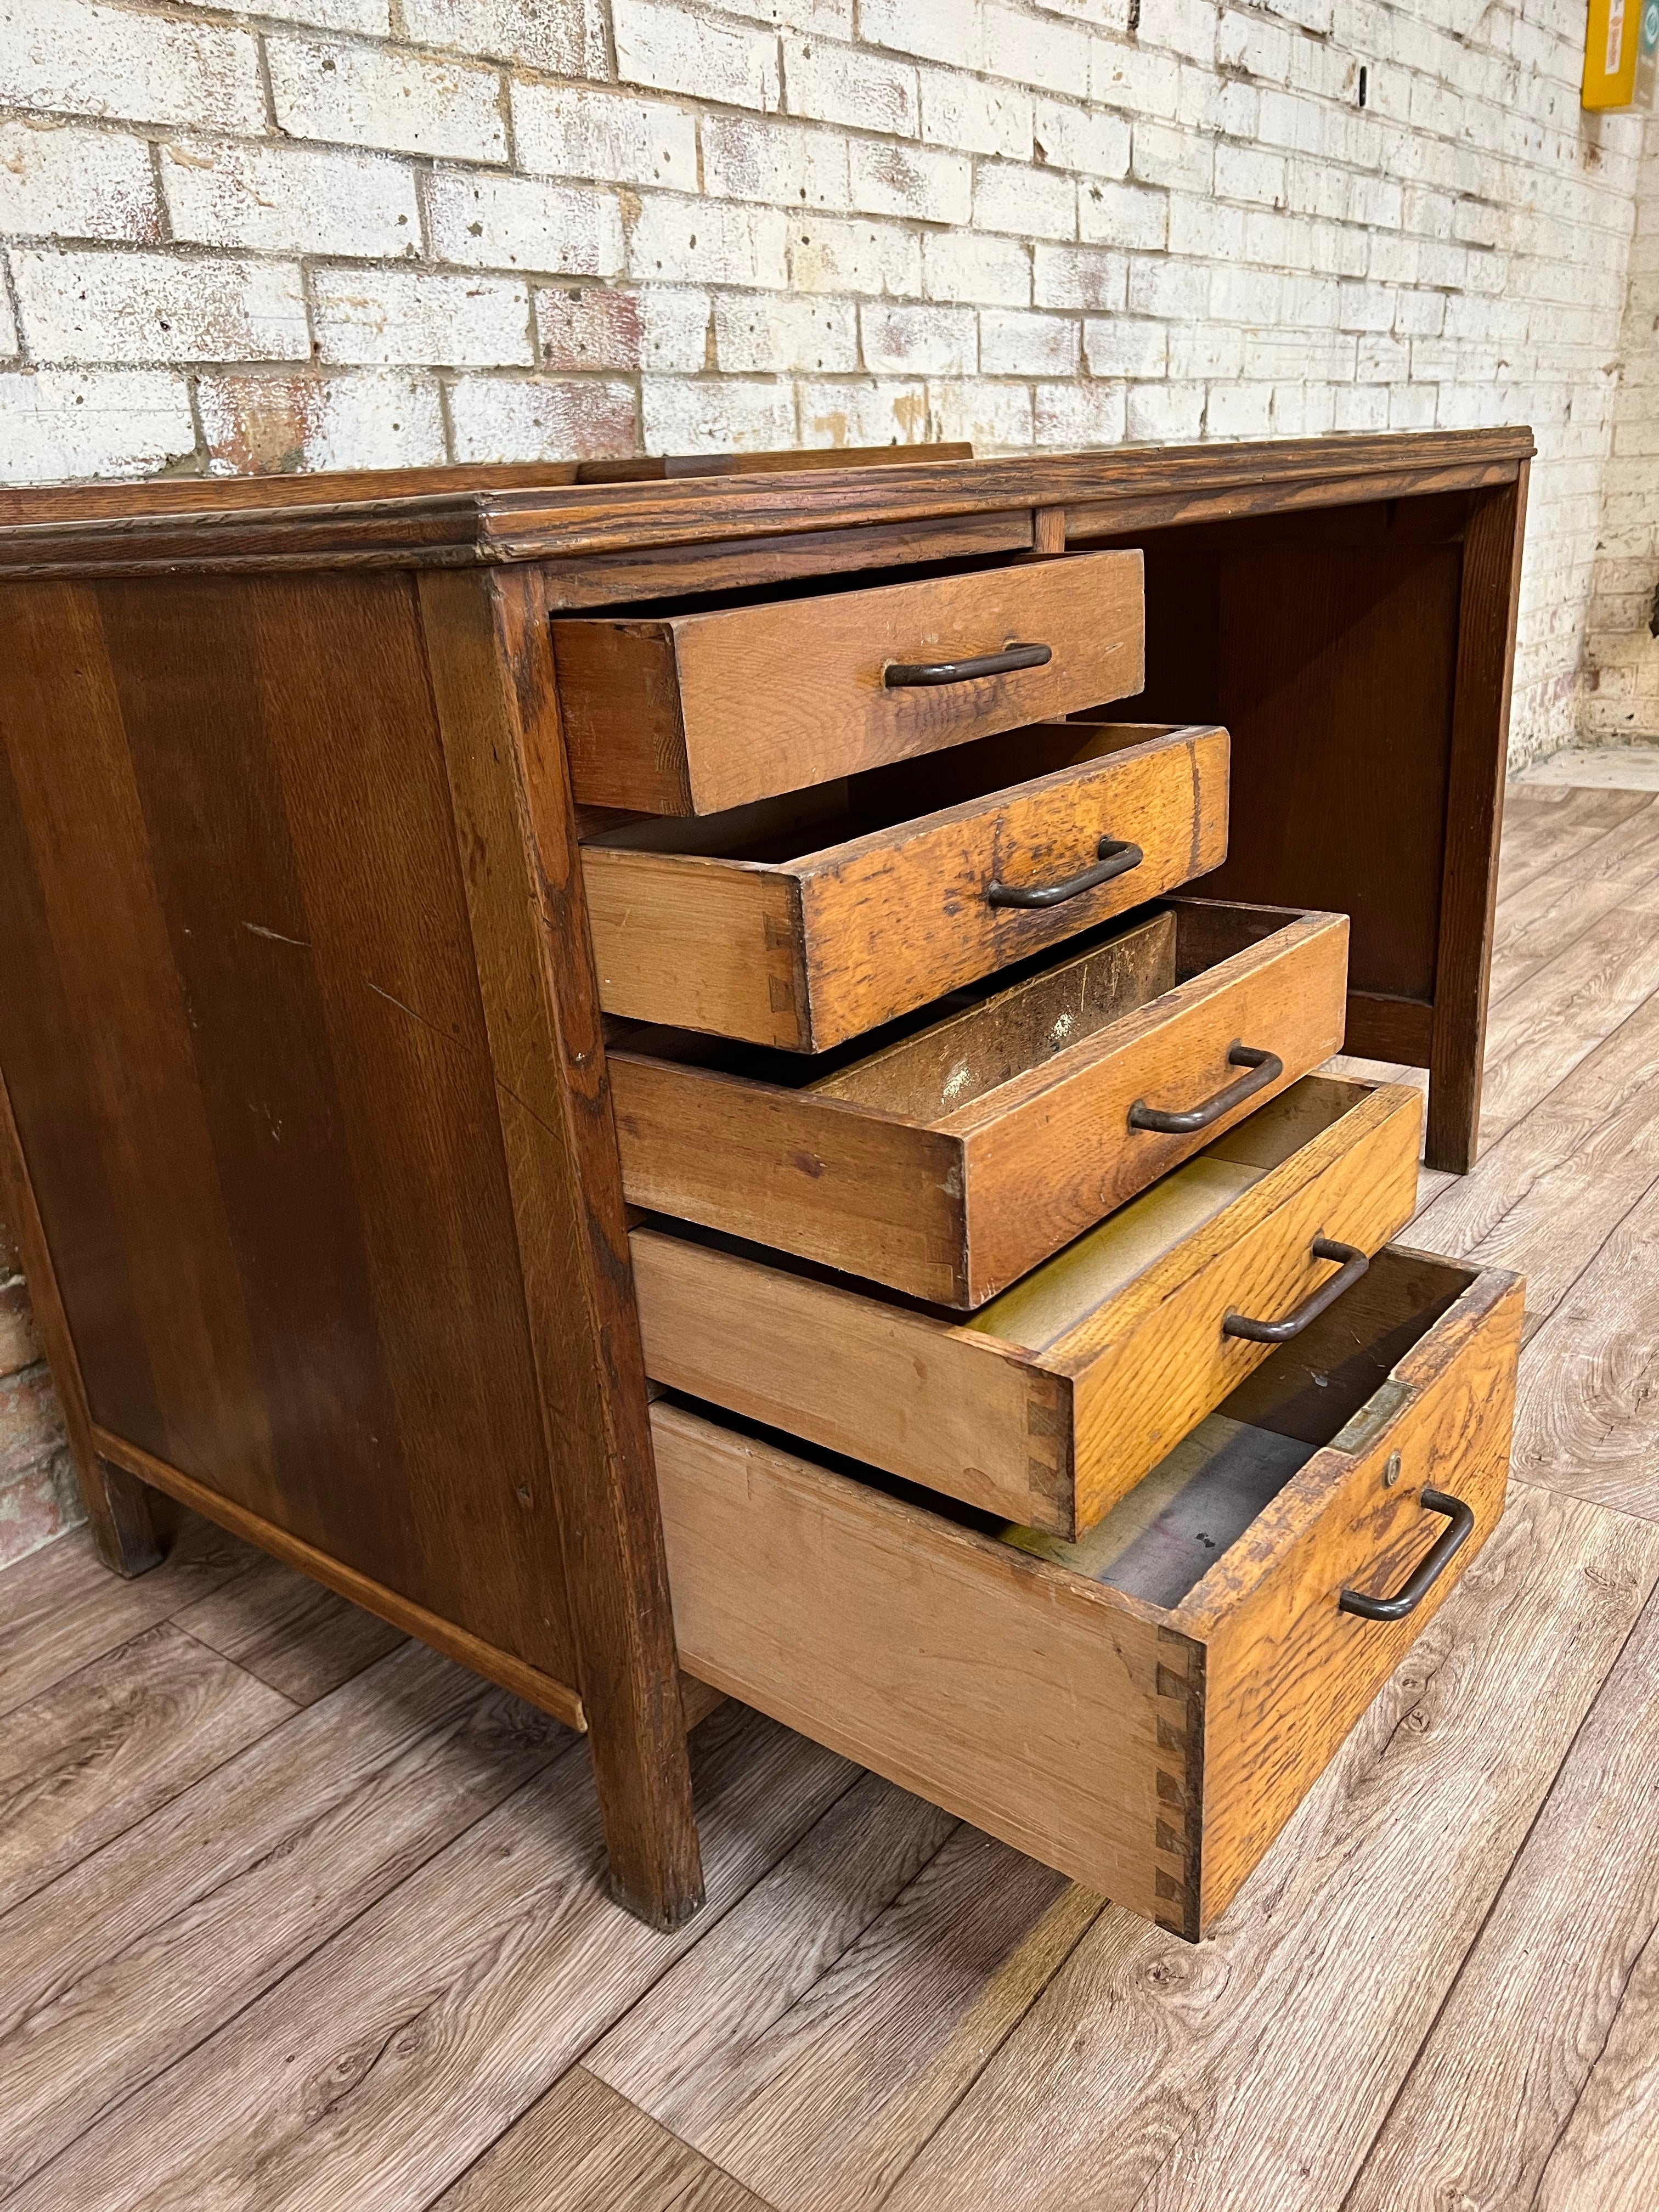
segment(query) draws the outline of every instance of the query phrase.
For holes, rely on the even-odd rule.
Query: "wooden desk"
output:
[[[0,495],[0,887],[3,1182],[102,1554],[125,1573],[154,1562],[146,1485],[171,1493],[590,1733],[618,1893],[663,1926],[694,1910],[702,1893],[623,1195],[549,616],[712,604],[836,577],[852,586],[1131,546],[1145,555],[1146,689],[1129,711],[1143,720],[1225,725],[1233,741],[1231,853],[1200,891],[1352,916],[1347,1049],[1431,1067],[1428,1161],[1460,1172],[1472,1164],[1530,434],[1502,430],[990,459],[787,456],[714,475],[545,466],[217,483],[183,481]]]

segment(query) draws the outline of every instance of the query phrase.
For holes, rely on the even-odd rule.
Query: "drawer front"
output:
[[[795,1268],[646,1227],[630,1238],[647,1372],[653,1380],[985,1510],[1071,1538],[1092,1525],[1275,1347],[1224,1330],[1231,1311],[1277,1320],[1291,1315],[1337,1272],[1310,1249],[1322,1236],[1373,1254],[1415,1211],[1422,1102],[1417,1091],[1310,1078],[981,1313],[968,1328]]]
[[[552,632],[572,787],[578,803],[672,814],[713,812],[1134,694],[1143,684],[1142,559],[1139,552],[1116,550],[839,593],[652,619],[556,617]],[[1043,664],[975,673],[1018,644],[1047,648]],[[918,672],[961,667],[957,681],[915,681]]]
[[[776,862],[726,856],[698,836],[670,851],[649,831],[633,845],[625,830],[583,848],[582,860],[602,1005],[608,1012],[804,1051],[822,1052],[1173,889],[1219,865],[1226,851],[1228,736],[1218,728],[1150,732],[1135,745],[1061,726],[1009,735],[967,750],[1017,775],[1019,757],[1063,749],[1085,756],[1051,773]],[[753,809],[732,817],[733,854],[764,833]],[[1066,894],[1046,907],[1010,902],[1009,894]],[[1096,884],[1088,880],[1134,854],[1133,863]],[[1127,849],[1102,857],[1103,842]]]
[[[1502,1505],[1521,1310],[1516,1279],[1433,1263],[1451,1285],[1450,1302],[1390,1372],[1384,1322],[1376,1389],[1335,1439],[1312,1452],[1183,1602],[1167,1607],[1081,1575],[909,1501],[659,1401],[652,1413],[677,1634],[685,1668],[1182,1935],[1196,1939],[1260,1857],[1376,1689],[1475,1555]],[[1422,1506],[1424,1480],[1468,1499],[1476,1526],[1414,1613],[1391,1626],[1341,1611],[1344,1589],[1394,1589],[1444,1523]],[[1383,1485],[1395,1451],[1404,1471]]]
[[[1338,1443],[1316,1459],[1194,1591],[1182,1613],[1208,1644],[1201,1917],[1206,1924],[1221,1911],[1472,1562],[1501,1517],[1506,1492],[1525,1285],[1513,1275],[1482,1273],[1356,1413]],[[1382,1370],[1382,1360],[1366,1349],[1368,1300],[1442,1295],[1436,1280],[1462,1274],[1437,1257],[1394,1247],[1353,1297],[1341,1301],[1288,1356],[1267,1364],[1228,1403],[1241,1413],[1307,1433],[1321,1416],[1313,1401],[1343,1386],[1345,1368]],[[1449,1525],[1421,1504],[1425,1486],[1465,1500],[1475,1516],[1473,1535],[1415,1610],[1394,1624],[1357,1617],[1339,1607],[1344,1589],[1381,1596],[1399,1592]]]
[[[897,1044],[798,1088],[626,1046],[610,1059],[626,1195],[631,1203],[780,1249],[937,1303],[971,1309],[994,1295],[1340,1048],[1346,1001],[1346,918],[1178,901],[1121,933]],[[1137,1103],[1158,1110],[1205,1110],[1201,1126],[1172,1132],[1134,1125]],[[1229,1055],[1239,1042],[1271,1058],[1248,1069]]]

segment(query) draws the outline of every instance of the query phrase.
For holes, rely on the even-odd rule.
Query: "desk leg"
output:
[[[162,1556],[144,1485],[100,1457],[94,1446],[91,1419],[80,1369],[3,1078],[0,1078],[0,1204],[17,1242],[39,1329],[57,1391],[84,1503],[100,1559],[113,1571],[129,1578],[155,1566]]]
[[[680,1927],[703,1902],[703,1890],[622,1180],[545,607],[538,572],[519,566],[498,572],[428,572],[418,588],[495,1073],[572,1622],[613,1893],[635,1916],[664,1930]]]
[[[1523,460],[1515,480],[1475,495],[1464,537],[1458,647],[1425,1148],[1426,1164],[1432,1169],[1467,1174],[1477,1158],[1487,988],[1504,794],[1528,466]]]

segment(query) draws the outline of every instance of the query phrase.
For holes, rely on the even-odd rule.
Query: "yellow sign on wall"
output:
[[[1588,32],[1581,105],[1590,111],[1628,108],[1633,104],[1651,105],[1656,49],[1659,51],[1659,0],[1589,0]]]

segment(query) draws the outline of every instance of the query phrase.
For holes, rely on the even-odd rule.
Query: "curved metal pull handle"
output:
[[[1322,1237],[1315,1238],[1310,1249],[1314,1258],[1341,1261],[1342,1266],[1287,1317],[1274,1323],[1251,1318],[1235,1311],[1227,1312],[1221,1325],[1223,1334],[1273,1345],[1285,1344],[1294,1338],[1368,1271],[1369,1256],[1359,1249]]]
[[[959,660],[916,664],[889,663],[884,670],[884,684],[888,689],[953,684],[1046,665],[1052,659],[1052,648],[1043,644],[1012,642],[1000,652]]]
[[[1141,864],[1145,854],[1138,845],[1103,836],[1097,844],[1097,864],[1073,877],[1050,886],[1034,888],[1010,886],[994,879],[987,886],[986,897],[991,906],[1024,908],[1050,908],[1127,872]]]
[[[1273,1052],[1247,1047],[1236,1040],[1226,1054],[1228,1062],[1253,1071],[1224,1087],[1198,1106],[1182,1111],[1167,1111],[1149,1107],[1143,1100],[1136,1100],[1128,1109],[1127,1125],[1133,1129],[1174,1134],[1188,1134],[1209,1126],[1233,1107],[1277,1080],[1283,1072],[1283,1060]]]
[[[1372,1620],[1395,1621],[1413,1613],[1473,1531],[1475,1515],[1468,1502],[1425,1485],[1420,1494],[1422,1504],[1430,1511],[1447,1516],[1450,1525],[1435,1544],[1403,1589],[1392,1598],[1378,1599],[1347,1588],[1341,1590],[1338,1609]]]

